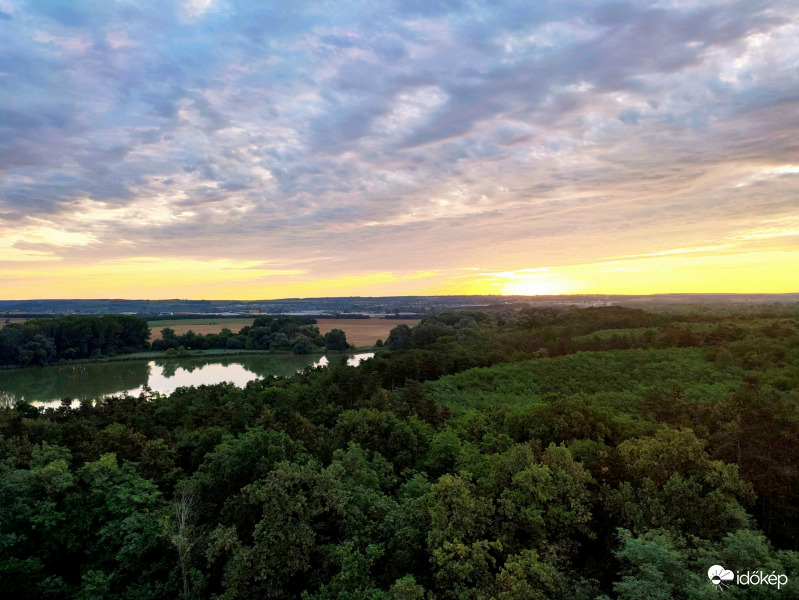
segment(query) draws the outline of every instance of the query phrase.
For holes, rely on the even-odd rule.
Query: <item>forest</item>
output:
[[[236,335],[227,327],[217,334],[199,334],[189,331],[182,335],[176,335],[173,329],[167,327],[161,330],[161,338],[153,341],[152,350],[199,349],[233,349],[289,351],[295,354],[307,354],[326,350],[343,351],[349,348],[345,332],[339,329],[334,329],[324,335],[320,334],[315,318],[300,316],[264,316],[255,318],[252,325],[241,328]]]
[[[653,312],[621,307],[464,311],[429,316],[416,326],[397,325],[376,355],[357,367],[310,368],[293,376],[257,380],[240,389],[229,384],[180,388],[168,397],[152,392],[45,408],[22,404],[0,410],[0,587],[12,598],[400,600],[695,599],[720,597],[707,573],[710,566],[786,576],[782,585],[732,585],[723,593],[730,598],[798,598],[799,587],[799,305],[733,311]],[[274,341],[274,321],[252,325]]]
[[[252,325],[243,327],[237,334],[225,327],[219,334],[197,334],[191,331],[178,335],[169,327],[162,328],[162,337],[149,344],[150,330],[147,321],[139,317],[124,315],[105,315],[101,317],[87,316],[71,316],[28,320],[23,323],[12,323],[0,328],[0,366],[26,367],[31,366],[43,366],[63,361],[79,359],[101,359],[150,350],[167,352],[167,356],[180,354],[185,351],[201,349],[266,350],[304,354],[326,351],[343,351],[349,348],[345,332],[336,328],[321,336],[314,318],[295,316],[265,316],[254,318]]]
[[[33,319],[20,323],[12,323],[0,328],[0,365],[23,366],[40,366],[54,363],[61,360],[95,358],[132,353],[149,349],[149,326],[145,320],[129,315],[105,315],[100,317],[90,316],[73,316]]]

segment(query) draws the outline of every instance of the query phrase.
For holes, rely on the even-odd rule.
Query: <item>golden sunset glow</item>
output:
[[[117,261],[110,261],[80,265],[65,268],[57,264],[48,263],[27,268],[24,273],[6,269],[0,270],[0,277],[11,285],[3,291],[17,290],[24,297],[53,297],[56,290],[60,290],[64,297],[80,298],[103,297],[127,297],[148,298],[163,297],[165,291],[173,292],[173,297],[184,295],[199,296],[213,291],[216,286],[238,286],[258,279],[278,276],[301,275],[302,271],[263,268],[259,261],[233,261],[224,259],[208,261],[163,259],[155,257],[139,257]]]
[[[284,270],[265,267],[259,261],[241,261],[219,260],[212,261],[172,260],[149,257],[140,257],[117,262],[104,262],[65,269],[51,264],[29,268],[24,277],[12,270],[0,270],[0,276],[11,285],[2,292],[18,291],[21,297],[51,297],[55,288],[71,298],[117,297],[146,298],[197,297],[212,299],[254,299],[335,295],[352,295],[351,290],[359,290],[362,295],[377,295],[385,289],[401,282],[426,279],[438,275],[434,271],[400,274],[385,272],[324,278],[308,281],[303,270]]]
[[[603,294],[626,294],[639,295],[671,293],[750,293],[754,288],[763,293],[789,293],[795,290],[799,279],[799,251],[785,252],[774,251],[731,255],[685,256],[677,255],[608,261],[595,263],[538,269],[524,269],[508,272],[476,273],[443,283],[442,293],[524,295]]]
[[[494,275],[500,282],[501,293],[505,295],[556,295],[572,293],[580,289],[581,285],[579,281],[564,278],[562,274],[556,269],[535,269],[531,270],[522,270],[514,272],[498,273]],[[503,278],[506,282],[502,283]]]
[[[294,297],[402,295],[410,290],[428,295],[451,294],[527,295],[701,293],[750,293],[754,289],[764,293],[788,293],[794,291],[799,277],[799,250],[697,256],[673,255],[612,260],[594,263],[495,272],[477,268],[465,275],[447,271],[389,272],[336,276],[308,280],[305,271],[271,268],[257,261],[216,260],[212,261],[174,260],[146,257],[63,268],[53,262],[30,264],[24,273],[8,269],[0,269],[0,276],[7,284],[2,290],[3,298],[50,297],[59,289],[64,297],[79,298],[111,297],[152,298],[194,297],[212,299],[270,299]]]

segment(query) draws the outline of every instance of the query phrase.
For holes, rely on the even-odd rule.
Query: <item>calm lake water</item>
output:
[[[350,355],[333,355],[329,357],[316,355],[244,355],[228,358],[221,357],[174,359],[159,361],[143,360],[65,365],[28,369],[0,370],[0,405],[8,406],[21,399],[39,405],[60,402],[62,398],[70,398],[76,401],[126,393],[137,396],[147,384],[153,391],[169,394],[179,387],[226,382],[242,387],[250,380],[272,376],[288,376],[305,368],[341,364],[357,365],[362,359],[373,357],[373,352]]]

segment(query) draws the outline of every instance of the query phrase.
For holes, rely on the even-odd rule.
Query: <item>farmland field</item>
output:
[[[373,345],[377,339],[386,339],[391,329],[403,323],[411,327],[418,323],[419,319],[350,319],[318,318],[316,325],[323,335],[336,327],[346,332],[348,342],[357,346]],[[235,332],[245,326],[252,324],[254,318],[246,318],[221,319],[219,318],[195,319],[164,321],[153,321],[149,323],[151,330],[151,340],[160,339],[161,335],[161,329],[168,327],[174,330],[177,335],[181,335],[190,330],[199,334],[218,333],[224,326]]]
[[[386,340],[391,329],[403,323],[411,327],[419,323],[419,319],[410,319],[406,320],[394,319],[327,319],[319,318],[316,323],[322,335],[335,328],[345,331],[348,343],[358,346],[373,345],[377,339]]]
[[[235,332],[246,326],[252,325],[254,317],[232,318],[212,318],[181,319],[179,320],[166,320],[152,321],[148,322],[151,332],[151,341],[157,339],[161,339],[161,330],[168,327],[174,330],[177,335],[181,335],[190,330],[198,334],[219,333],[223,327]]]

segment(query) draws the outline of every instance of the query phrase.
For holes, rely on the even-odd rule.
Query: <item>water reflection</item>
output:
[[[110,395],[141,386],[147,383],[150,367],[146,361],[132,361],[121,363],[63,365],[39,368],[7,370],[0,371],[0,392],[13,401],[20,400],[35,402],[51,402],[66,398],[80,399],[85,398],[94,398]]]
[[[75,401],[125,393],[137,395],[147,386],[154,391],[170,395],[177,387],[228,382],[241,387],[251,380],[271,376],[288,376],[305,368],[344,364],[357,365],[361,360],[371,357],[373,352],[351,355],[333,355],[329,357],[314,355],[245,355],[228,358],[194,358],[157,361],[133,361],[64,365],[31,369],[0,370],[0,406],[8,406],[19,400],[45,405],[69,397]]]

